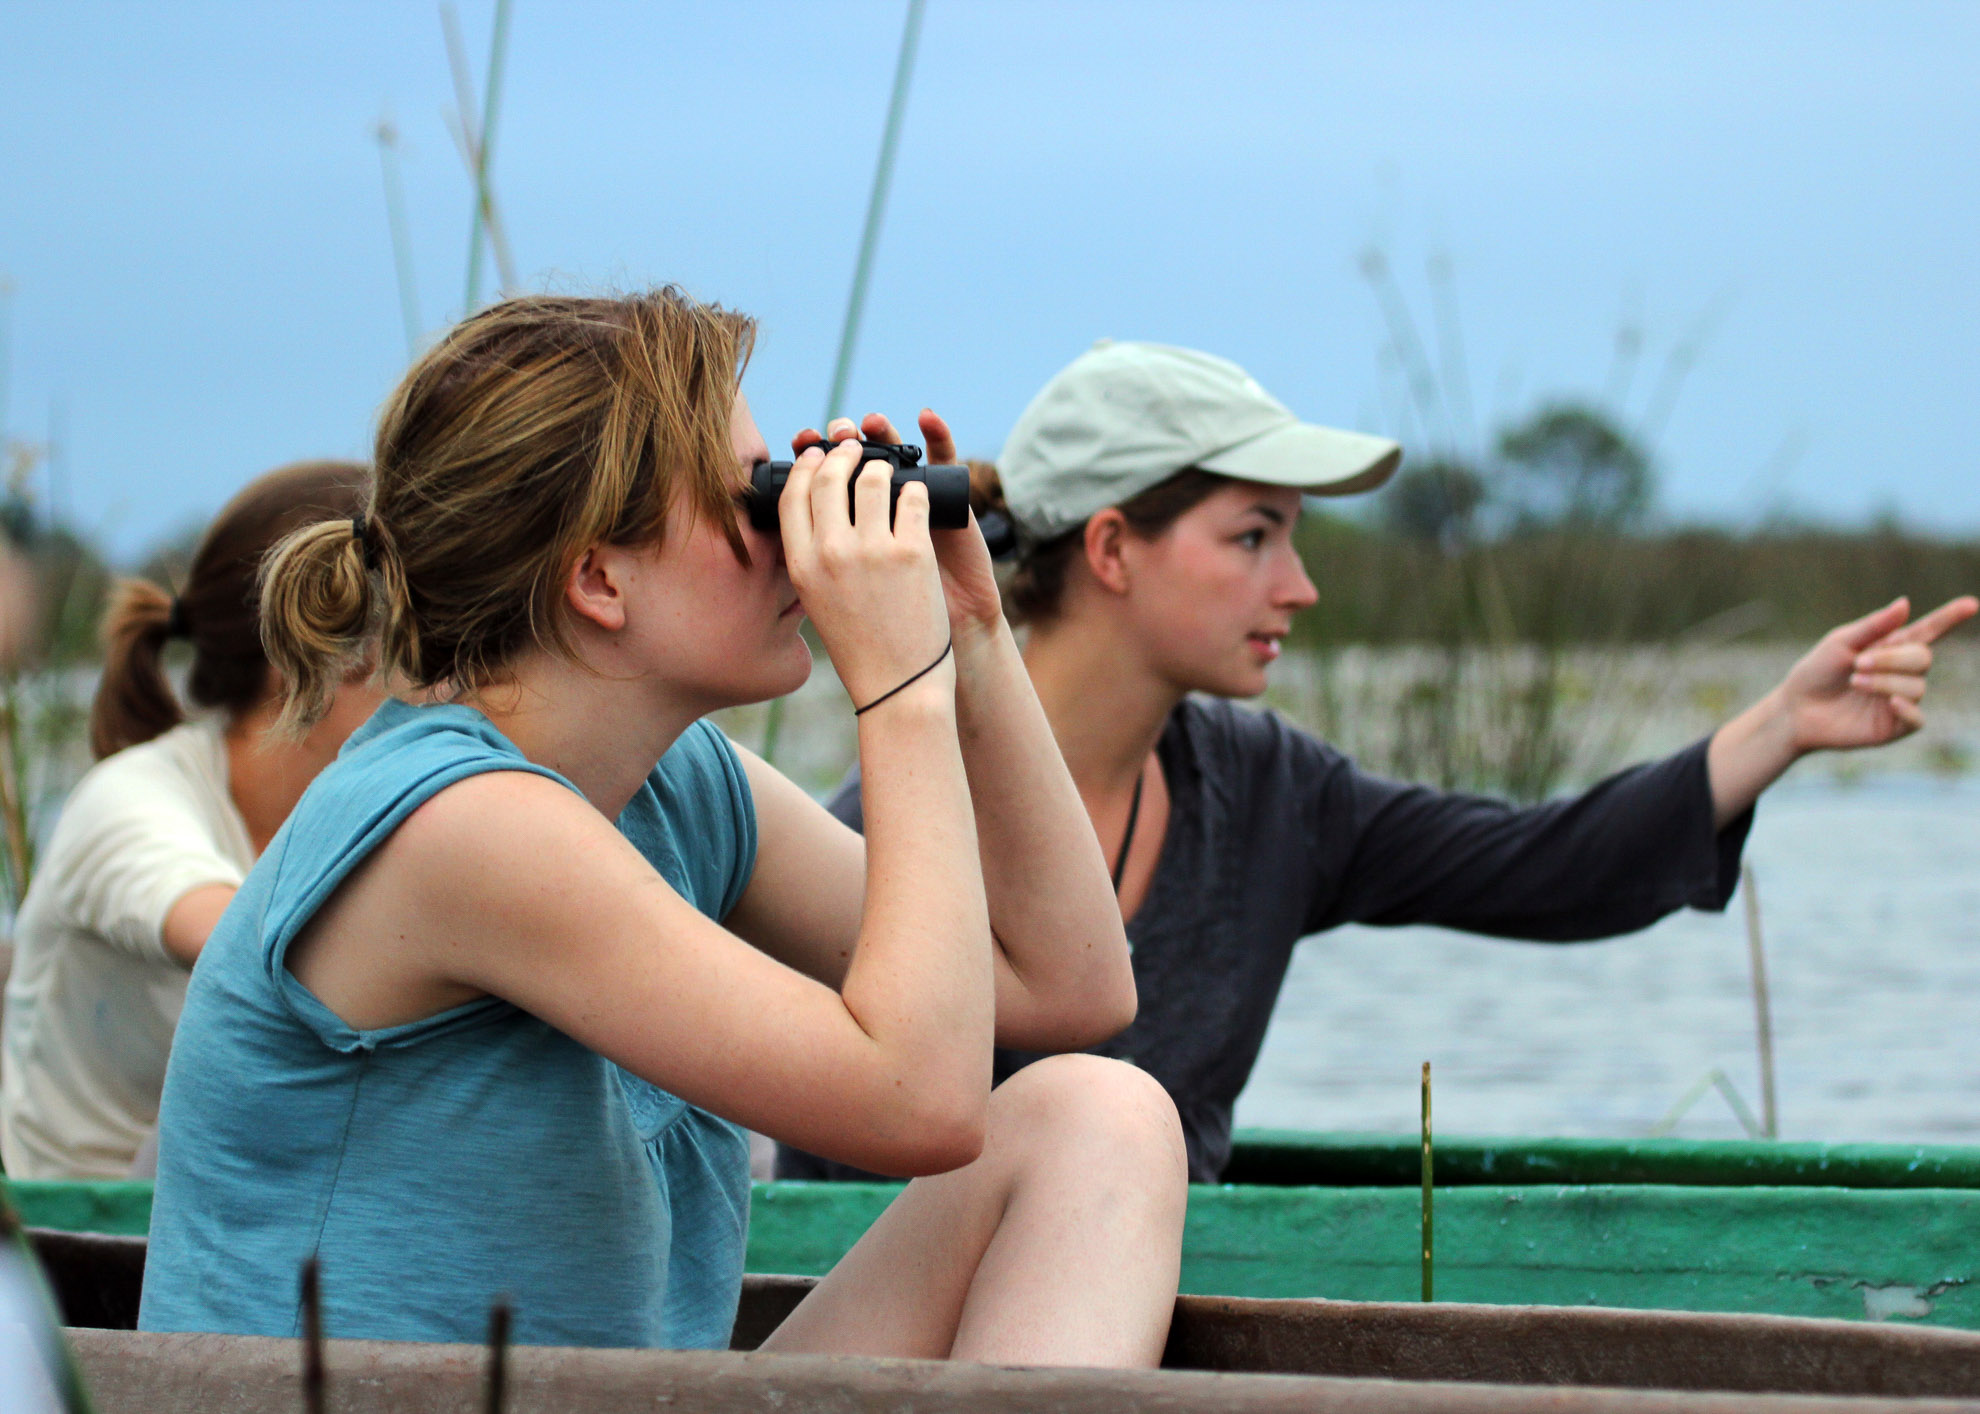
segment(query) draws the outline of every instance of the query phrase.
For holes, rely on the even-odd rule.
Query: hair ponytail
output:
[[[283,678],[282,725],[293,731],[320,718],[340,680],[371,665],[397,690],[467,694],[505,677],[520,655],[538,650],[578,658],[562,599],[571,568],[592,544],[649,545],[663,540],[670,515],[695,516],[724,533],[739,560],[747,553],[736,519],[737,463],[731,428],[738,384],[755,332],[751,320],[668,287],[622,297],[522,296],[484,308],[447,332],[408,370],[381,410],[375,446],[375,484],[362,515],[292,533],[270,556],[262,581],[263,641],[268,660]]]
[[[106,667],[90,712],[91,746],[98,758],[154,738],[183,721],[188,713],[173,691],[160,659],[170,638],[190,639],[194,655],[186,679],[186,695],[193,706],[238,716],[268,698],[270,663],[262,648],[258,575],[270,548],[299,527],[323,520],[349,537],[350,517],[361,509],[369,489],[369,469],[358,463],[326,461],[290,465],[256,478],[224,507],[199,541],[185,583],[175,599],[155,585],[136,580],[120,582],[101,628]]]
[[[311,524],[291,533],[267,557],[260,581],[261,641],[268,660],[283,679],[285,697],[276,730],[299,735],[324,715],[339,684],[364,660],[378,614],[372,574],[367,560],[384,558],[371,549],[380,533],[360,518]]]
[[[183,721],[185,713],[163,670],[162,655],[172,627],[172,601],[168,593],[146,580],[130,579],[117,581],[99,632],[104,654],[104,670],[88,716],[91,751],[98,759],[161,734]]]

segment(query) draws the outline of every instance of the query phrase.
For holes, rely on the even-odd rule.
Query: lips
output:
[[[1281,654],[1282,650],[1280,639],[1283,635],[1273,634],[1255,633],[1247,636],[1247,640],[1262,660],[1268,662],[1276,660]]]

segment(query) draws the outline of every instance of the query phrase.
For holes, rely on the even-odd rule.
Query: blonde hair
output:
[[[286,687],[282,724],[299,731],[321,717],[340,681],[365,665],[376,638],[377,667],[395,687],[463,691],[493,682],[519,651],[537,646],[568,655],[573,651],[559,601],[571,568],[590,545],[647,545],[660,539],[676,506],[722,528],[739,559],[748,559],[736,522],[732,410],[741,371],[754,341],[754,321],[668,287],[623,297],[532,296],[505,301],[464,320],[411,368],[381,411],[372,496],[365,518],[306,527],[277,546],[263,570],[262,640]]]

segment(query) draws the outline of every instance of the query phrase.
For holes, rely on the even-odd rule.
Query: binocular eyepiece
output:
[[[931,529],[958,529],[969,525],[969,473],[963,465],[921,466],[922,448],[907,444],[890,444],[862,439],[861,467],[875,460],[887,462],[892,468],[889,504],[890,525],[903,487],[918,480],[927,486]],[[752,471],[748,507],[750,523],[759,530],[775,532],[779,526],[779,500],[793,465],[790,461],[757,462]]]

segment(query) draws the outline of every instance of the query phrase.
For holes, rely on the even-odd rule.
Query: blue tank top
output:
[[[483,771],[523,770],[571,783],[530,762],[474,709],[385,703],[304,794],[210,937],[191,979],[160,1102],[158,1169],[139,1328],[291,1336],[299,1333],[298,1269],[308,1255],[319,1257],[325,1332],[334,1337],[481,1342],[493,1300],[510,1299],[518,1343],[689,1348],[726,1346],[739,1297],[749,1194],[747,1134],[637,1078],[504,1000],[487,997],[410,1024],[366,1031],[348,1027],[294,978],[283,961],[289,945],[338,884],[418,806],[448,785]],[[622,833],[687,900],[715,919],[732,909],[753,872],[756,842],[752,800],[734,749],[714,726],[697,722],[664,757],[617,822]]]

